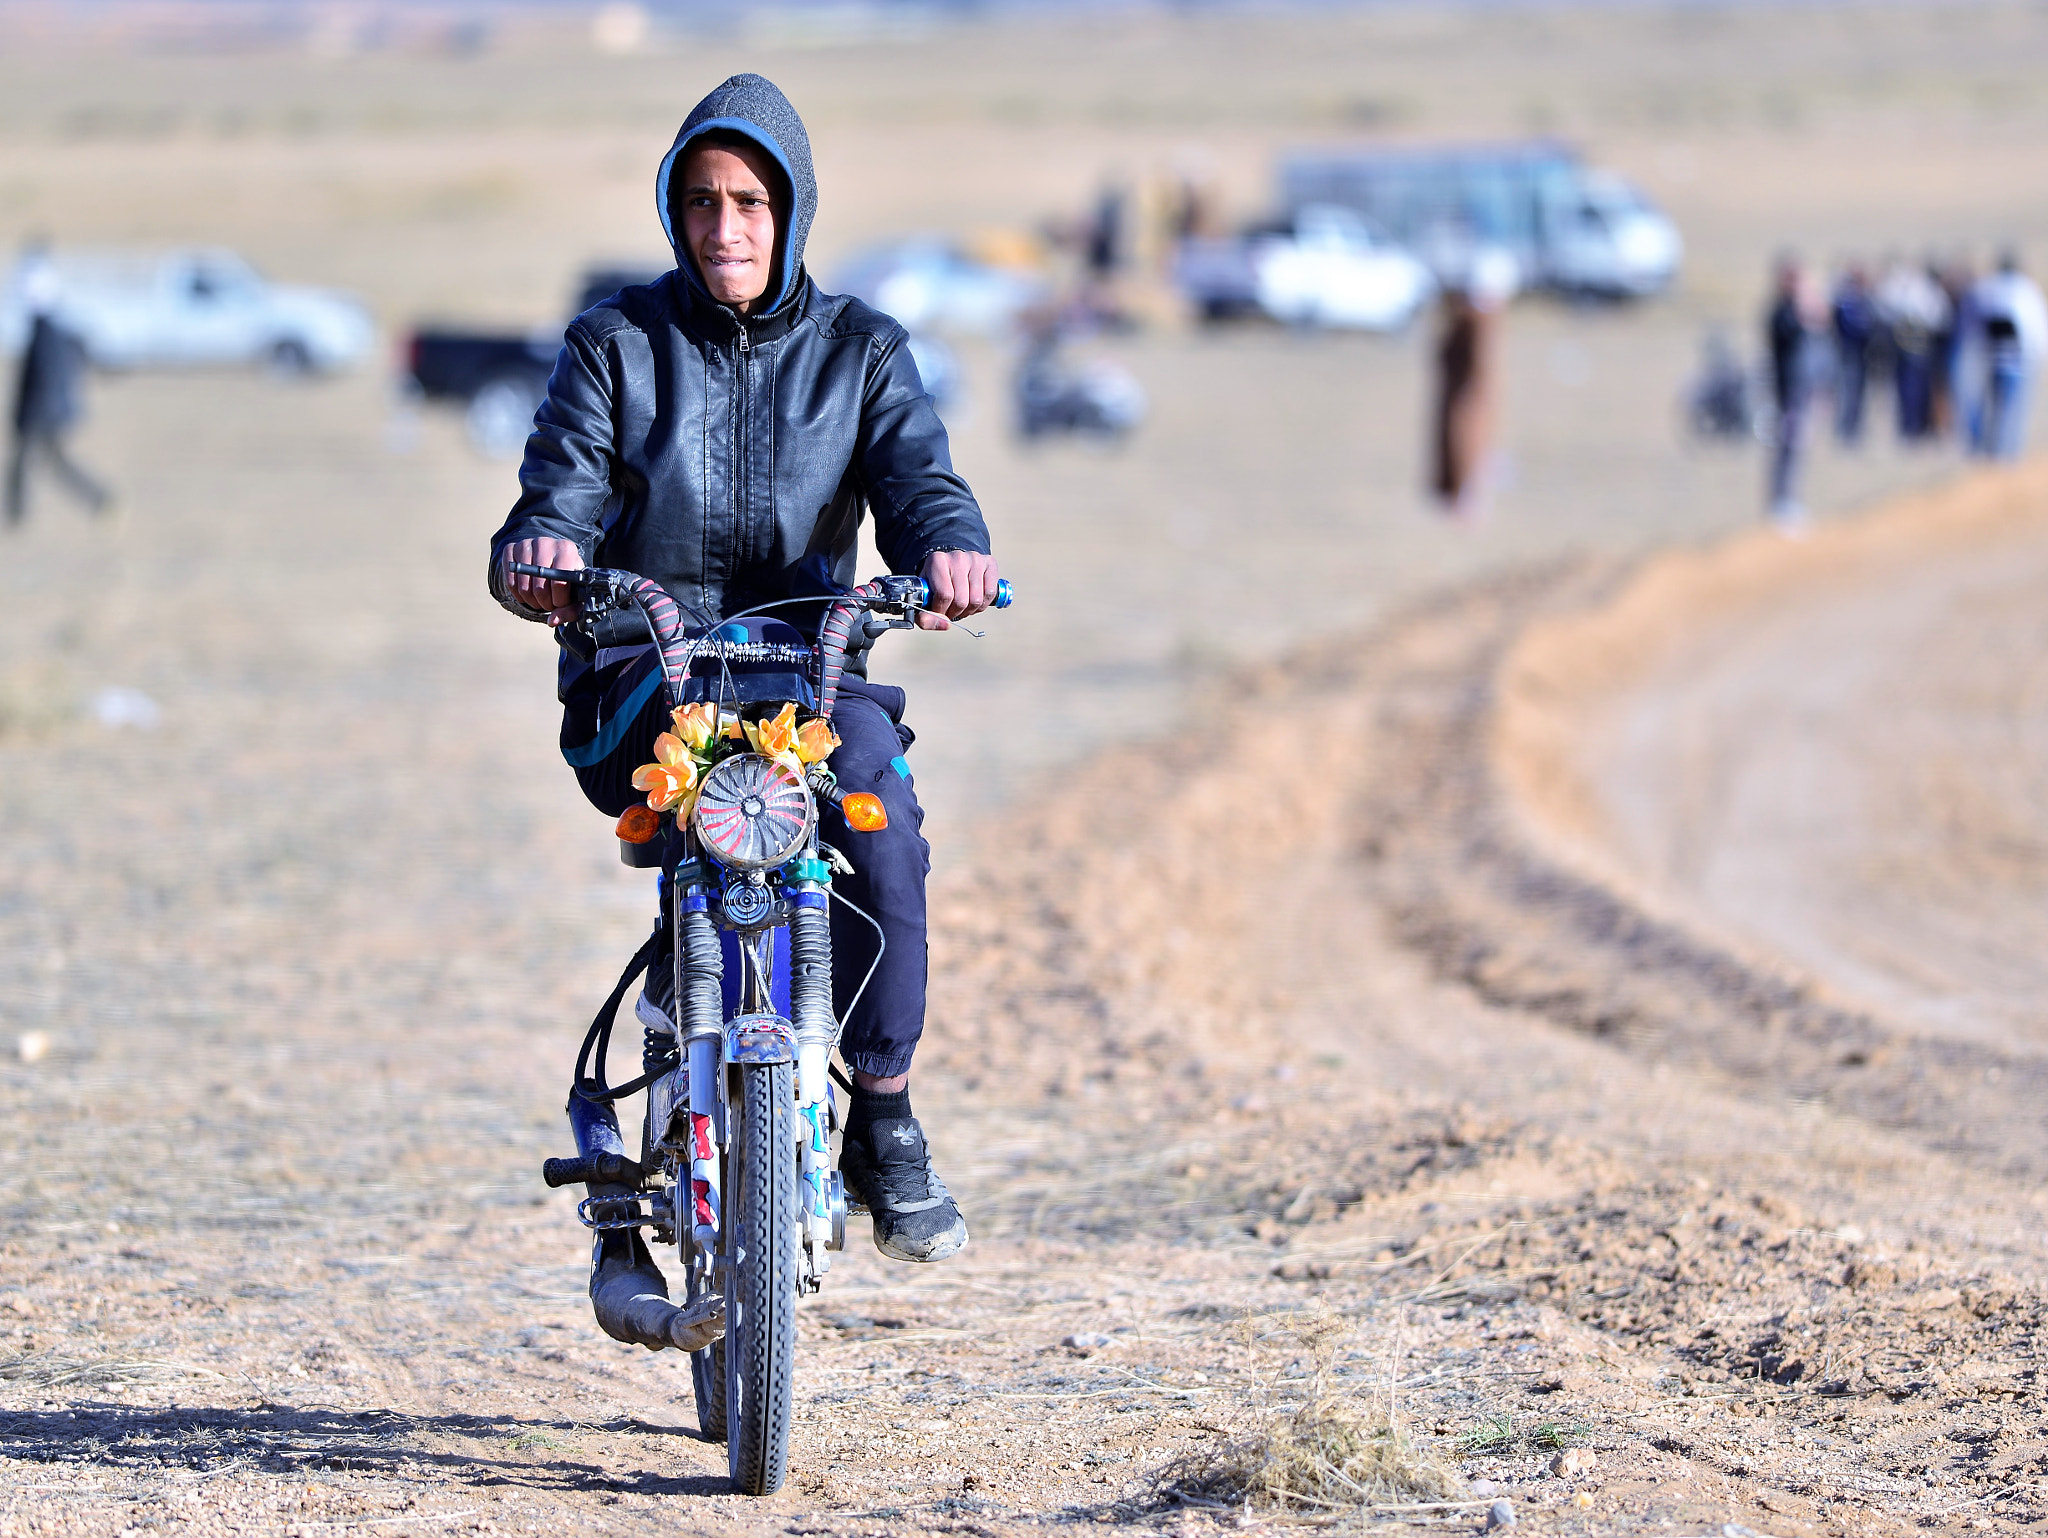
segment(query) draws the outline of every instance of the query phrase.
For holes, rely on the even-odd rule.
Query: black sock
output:
[[[908,1088],[892,1093],[883,1093],[864,1090],[857,1086],[850,1097],[846,1129],[846,1136],[864,1139],[873,1124],[880,1121],[911,1119],[913,1115]]]

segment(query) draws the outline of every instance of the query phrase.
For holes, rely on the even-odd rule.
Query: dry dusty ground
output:
[[[681,1362],[603,1343],[589,1323],[570,1201],[540,1189],[576,1029],[646,921],[648,897],[552,758],[545,653],[476,592],[483,537],[506,501],[506,469],[474,462],[442,419],[393,426],[379,381],[110,380],[83,448],[128,491],[124,518],[98,527],[46,506],[0,560],[0,1018],[49,1050],[0,1069],[0,1532],[1007,1532],[1060,1523],[1200,1533],[1241,1519],[1159,1496],[1159,1471],[1242,1427],[1313,1367],[1293,1320],[1336,1318],[1325,1370],[1456,1463],[1481,1506],[1372,1519],[1466,1529],[1500,1490],[1532,1531],[1851,1533],[2019,1528],[2043,1522],[2040,1143],[2019,933],[1973,871],[2028,891],[2026,573],[2039,567],[2036,481],[2020,480],[1973,536],[1849,570],[1829,606],[1752,554],[1771,628],[1738,677],[1649,645],[1616,554],[1745,521],[1759,467],[1674,447],[1669,405],[1700,318],[1752,302],[1751,273],[1779,234],[1855,242],[1999,234],[2048,121],[2006,82],[2039,14],[1984,10],[1974,32],[1891,10],[1772,24],[1718,14],[1273,22],[1271,32],[1143,21],[1072,43],[945,32],[909,45],[657,56],[608,73],[518,50],[447,64],[7,52],[5,216],[111,238],[218,238],[364,290],[393,323],[423,306],[544,314],[576,259],[644,241],[646,169],[702,80],[747,61],[810,93],[851,214],[822,243],[941,215],[893,188],[908,152],[937,142],[961,221],[1031,216],[1203,133],[1249,169],[1285,138],[1351,131],[1362,91],[1419,133],[1519,129],[1546,111],[1658,186],[1696,240],[1696,274],[1668,306],[1618,315],[1518,310],[1510,382],[1518,481],[1482,530],[1443,529],[1413,508],[1416,343],[1150,331],[1124,351],[1155,393],[1155,421],[1124,455],[1019,453],[1003,439],[995,353],[970,353],[981,405],[957,436],[1027,598],[982,641],[904,646],[944,869],[919,1103],[977,1228],[966,1258],[926,1274],[856,1251],[806,1310],[795,1477],[769,1502],[725,1496],[720,1451],[696,1439]],[[1831,820],[1759,825],[1747,800],[1693,796],[1649,711],[1675,682],[1748,728],[1770,777],[1812,722],[1757,681],[1804,677],[1784,655],[1845,657],[1906,602],[2007,627],[1876,657],[1918,701],[1917,751],[1865,785],[1876,881]],[[1813,830],[1816,853],[1762,929],[1735,873],[1697,857],[1702,827],[1758,860]],[[1951,469],[1878,450],[1817,466],[1824,509]],[[1895,698],[1872,675],[1827,692],[1839,765]],[[1886,967],[1849,974],[1827,907],[1860,879]],[[1622,677],[1556,660],[1584,613],[1643,666]],[[164,712],[154,732],[104,729],[87,703],[107,684],[145,689]],[[1902,977],[1923,899],[1991,958],[1952,942]],[[1957,675],[1979,682],[1968,756],[1945,755]],[[1960,1025],[1922,1008],[1959,977],[1973,1002]],[[1926,787],[1955,814],[1895,840]],[[1248,58],[1274,82],[1219,108]],[[1571,1478],[1547,1473],[1558,1443],[1595,1453]],[[1704,596],[1685,621],[1750,628]]]

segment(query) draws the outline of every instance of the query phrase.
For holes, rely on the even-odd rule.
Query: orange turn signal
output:
[[[888,814],[880,798],[872,793],[855,793],[844,796],[840,808],[849,826],[856,831],[871,832],[883,830],[888,826]]]
[[[616,836],[623,842],[634,844],[643,844],[653,839],[660,829],[661,822],[660,815],[644,804],[629,807],[619,818],[615,828]]]

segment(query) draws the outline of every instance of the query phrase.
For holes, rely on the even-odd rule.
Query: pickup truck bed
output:
[[[472,331],[452,326],[426,326],[415,331],[408,342],[406,370],[424,399],[466,402],[466,426],[474,447],[489,457],[510,457],[523,447],[561,346],[561,331],[543,329],[524,335]],[[579,314],[625,287],[652,282],[662,274],[645,269],[604,267],[585,272],[571,314]]]

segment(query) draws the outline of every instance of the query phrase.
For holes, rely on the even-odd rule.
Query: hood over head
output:
[[[670,185],[692,140],[714,130],[738,134],[760,145],[780,167],[787,181],[790,207],[777,226],[777,289],[760,311],[770,315],[788,301],[800,283],[805,243],[816,211],[817,191],[809,141],[803,122],[782,92],[764,77],[749,73],[732,76],[707,95],[689,114],[660,166],[657,179],[657,205],[663,227],[676,254],[678,268],[693,292],[709,297],[690,254],[680,245],[678,225],[671,210]]]

